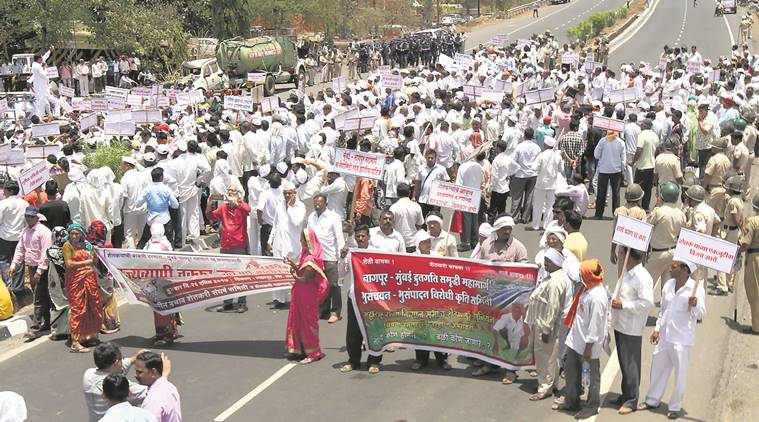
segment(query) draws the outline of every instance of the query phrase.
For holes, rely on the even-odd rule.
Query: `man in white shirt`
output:
[[[262,191],[258,199],[256,206],[257,221],[260,226],[260,241],[262,254],[266,256],[273,256],[270,247],[270,237],[275,220],[277,212],[284,204],[284,198],[280,188],[282,181],[280,174],[277,171],[269,175],[269,188]]]
[[[630,248],[624,275],[619,288],[618,296],[612,299],[611,303],[612,311],[611,316],[618,359],[622,374],[621,390],[622,394],[611,403],[620,406],[618,414],[628,414],[634,411],[638,405],[641,365],[641,356],[642,334],[645,327],[649,311],[653,306],[653,281],[651,276],[641,263],[643,258],[643,252]]]
[[[655,345],[652,362],[650,386],[644,403],[639,404],[638,410],[657,408],[660,404],[668,383],[669,378],[674,369],[675,384],[668,406],[667,416],[671,419],[677,418],[681,410],[684,392],[687,385],[687,373],[690,355],[695,339],[697,321],[703,319],[705,312],[705,297],[704,288],[692,279],[690,275],[698,269],[695,264],[687,260],[675,257],[670,268],[670,272],[673,278],[666,282],[662,290],[661,305],[655,328],[650,337],[651,343]]]
[[[158,422],[155,416],[146,410],[139,407],[134,406],[127,401],[130,393],[130,385],[126,376],[122,374],[109,374],[102,380],[102,396],[109,401],[110,406],[99,422],[121,422],[125,421],[134,422]]]
[[[388,210],[384,210],[380,213],[379,222],[379,226],[370,229],[370,235],[369,248],[384,252],[397,253],[404,253],[406,248],[404,238],[399,232],[394,230],[394,215],[392,211]]]
[[[89,96],[89,80],[90,68],[89,64],[82,59],[80,59],[79,63],[76,67],[76,71],[75,71],[79,85],[79,90],[80,96],[85,97]]]
[[[509,183],[510,177],[514,175],[518,168],[516,163],[507,152],[507,144],[504,140],[496,142],[495,146],[496,156],[492,163],[492,171],[489,188],[491,192],[490,205],[488,212],[491,221],[494,221],[496,215],[504,213],[506,209],[506,202],[509,196]]]
[[[482,166],[475,160],[479,149],[472,151],[461,161],[465,161],[459,167],[456,179],[456,184],[478,190],[482,189],[485,175]],[[478,231],[479,227],[478,216],[478,212],[462,212],[462,225],[463,231],[461,234],[461,243],[458,249],[460,251],[472,250],[477,244],[479,239]],[[471,150],[471,146],[467,147]]]
[[[35,55],[34,58],[34,62],[32,65],[32,75],[29,81],[32,83],[35,100],[34,109],[34,114],[41,119],[45,116],[48,103],[49,87],[49,79],[46,71],[43,65],[50,55],[53,49],[49,49],[43,56]]]
[[[416,201],[420,204],[425,218],[432,210],[438,210],[439,207],[428,204],[430,194],[432,185],[435,180],[449,181],[450,179],[446,169],[441,165],[437,163],[437,154],[435,150],[429,149],[425,154],[426,165],[421,167],[418,171],[416,176],[414,192],[416,196]]]
[[[269,243],[271,246],[271,255],[277,257],[288,257],[298,263],[301,245],[301,238],[306,221],[306,207],[297,197],[296,191],[294,185],[290,182],[286,180],[282,182],[281,188],[284,198],[277,208],[274,221],[269,238]],[[289,290],[280,290],[272,292],[273,304],[275,308],[282,308],[288,301]]]
[[[555,200],[555,193],[558,188],[566,185],[562,171],[563,160],[560,151],[554,149],[556,142],[555,138],[546,136],[544,139],[545,150],[538,155],[532,165],[532,169],[536,172],[537,176],[536,181],[532,207],[532,226],[525,229],[528,230],[538,230],[541,225],[541,216],[543,220],[542,226],[544,230],[553,219],[553,210],[552,206]]]
[[[569,312],[564,322],[570,329],[565,343],[567,347],[564,366],[566,383],[564,403],[559,406],[557,410],[575,412],[574,419],[585,419],[597,414],[600,403],[600,358],[602,345],[606,335],[608,308],[609,304],[608,293],[603,285],[604,275],[604,270],[598,259],[584,260],[580,265],[580,274],[582,281],[581,292],[575,296]],[[580,399],[582,391],[581,384],[582,373],[587,370],[589,379],[588,396],[587,402],[584,407]]]
[[[406,177],[403,159],[405,155],[405,151],[402,147],[398,147],[390,154],[386,155],[386,165],[383,175],[383,179],[385,186],[385,197],[388,204],[393,204],[401,198],[404,198],[397,191],[399,184],[406,182]]]
[[[344,178],[332,167],[325,175],[324,184],[321,188],[320,192],[325,195],[327,195],[328,207],[330,210],[337,214],[341,221],[346,219],[346,206],[348,194],[348,188]]]
[[[511,214],[516,223],[526,223],[530,221],[532,212],[532,198],[537,178],[537,174],[531,165],[542,150],[533,139],[534,132],[532,128],[526,128],[524,132],[526,138],[516,146],[513,157],[517,165],[517,169],[510,181],[510,190],[512,197]]]
[[[394,214],[394,229],[399,232],[403,238],[406,252],[412,253],[416,250],[415,235],[424,223],[424,219],[420,205],[410,199],[411,189],[407,183],[400,183],[397,187],[397,191],[399,199],[390,207],[390,211]]]
[[[3,188],[4,198],[0,203],[0,270],[4,281],[9,291],[19,300],[24,292],[24,283],[23,279],[25,266],[21,266],[18,271],[14,272],[11,278],[8,277],[8,271],[11,265],[17,245],[26,226],[25,215],[26,208],[30,205],[27,202],[17,196],[19,192],[19,187],[16,181],[11,180],[6,182]]]
[[[171,164],[175,171],[177,184],[178,200],[180,206],[181,232],[181,243],[197,241],[200,235],[201,216],[200,207],[200,191],[198,186],[204,183],[211,174],[211,167],[204,155],[188,151],[200,151],[196,141],[192,140],[185,144],[183,140],[177,143],[177,147],[182,153],[176,158],[172,160]]]
[[[328,203],[326,195],[319,193],[314,196],[313,200],[314,210],[308,218],[308,228],[314,230],[321,242],[324,253],[323,257],[325,268],[325,272],[329,285],[329,293],[326,299],[319,305],[321,319],[328,318],[328,322],[332,324],[341,319],[342,302],[341,289],[338,283],[339,274],[337,264],[339,253],[345,242],[342,227],[342,222],[339,216],[327,208]]]
[[[136,168],[137,162],[133,157],[122,157],[122,169],[124,173],[121,180],[124,200],[124,235],[127,248],[135,249],[142,236],[143,231],[146,224],[147,216],[147,207],[144,201],[140,202],[143,196],[144,191],[149,185],[149,181],[143,173]]]

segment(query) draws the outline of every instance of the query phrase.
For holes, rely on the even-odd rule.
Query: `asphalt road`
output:
[[[466,363],[451,356],[454,369],[448,373],[431,368],[414,374],[408,369],[413,359],[413,351],[401,350],[385,355],[383,371],[372,377],[364,371],[343,375],[336,369],[348,358],[344,350],[345,320],[333,325],[321,324],[321,345],[327,355],[324,360],[305,367],[288,365],[283,356],[287,312],[268,310],[269,294],[249,296],[250,311],[245,314],[219,314],[201,309],[186,312],[181,342],[165,349],[173,361],[172,380],[180,391],[185,421],[212,421],[256,388],[259,393],[229,416],[228,421],[272,420],[395,421],[498,421],[571,420],[570,416],[550,411],[550,400],[534,403],[527,400],[537,383],[523,372],[515,385],[503,386],[497,376],[481,379],[470,377]],[[24,395],[32,421],[80,421],[86,418],[80,378],[86,368],[93,366],[92,356],[69,354],[63,344],[40,339],[36,344],[0,355],[0,389],[15,391]],[[711,401],[720,376],[722,349],[733,313],[733,296],[711,297],[707,297],[707,318],[698,326],[697,343],[693,350],[684,408],[690,420],[709,420]],[[649,52],[657,54],[666,39],[680,30],[672,21],[683,17],[682,0],[662,0],[653,16],[636,36],[615,53],[638,57]],[[140,306],[121,306],[122,332],[101,338],[116,341],[128,355],[149,345],[147,340],[153,333],[151,312]],[[725,54],[728,46],[716,19],[714,31],[691,30],[690,21],[703,26],[710,16],[705,6],[696,13],[689,11],[682,42],[695,43],[705,53],[711,50]],[[543,8],[545,20],[521,29],[517,24],[506,32],[515,31],[513,37],[521,36],[519,31],[542,32],[548,24],[549,30],[598,3],[587,0],[578,0],[569,4]],[[585,220],[582,230],[589,241],[589,256],[598,256],[613,274],[608,255],[611,221]],[[602,392],[619,393],[619,378],[613,359],[603,358]],[[652,346],[644,342],[641,395],[645,394],[649,381]],[[539,234],[524,231],[520,225],[514,232],[533,254],[536,249]],[[504,29],[484,29],[471,36],[469,40],[487,39]],[[599,418],[605,421],[618,418],[614,410],[604,407]],[[648,420],[664,420],[664,414],[633,415]],[[610,291],[615,285],[614,276],[607,279]],[[654,322],[650,319],[646,337]],[[557,9],[555,17],[550,14],[550,9]]]

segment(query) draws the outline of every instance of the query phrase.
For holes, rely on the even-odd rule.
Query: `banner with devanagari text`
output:
[[[407,348],[446,352],[472,357],[510,369],[522,369],[534,366],[533,337],[525,320],[528,299],[535,286],[537,266],[528,264],[490,264],[473,260],[448,258],[425,255],[404,255],[352,249],[351,257],[353,289],[351,297],[368,354],[381,354],[389,346],[402,346]]]
[[[222,300],[251,294],[291,288],[294,279],[290,273],[288,265],[278,258],[238,255],[173,252],[150,252],[138,250],[108,249],[97,249],[98,257],[106,266],[117,282],[126,290],[127,298],[130,303],[147,305],[160,314],[165,315],[184,310],[218,303]]]

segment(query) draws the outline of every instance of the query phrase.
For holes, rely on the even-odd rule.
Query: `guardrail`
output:
[[[531,1],[529,3],[519,6],[511,8],[506,11],[506,17],[509,18],[531,10],[532,6],[535,3]],[[540,0],[539,2],[541,6],[547,4],[547,0]]]

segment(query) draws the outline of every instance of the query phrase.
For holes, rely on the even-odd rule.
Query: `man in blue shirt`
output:
[[[597,161],[598,183],[598,188],[596,198],[596,202],[595,219],[601,219],[603,215],[606,203],[608,185],[611,184],[612,194],[612,210],[616,210],[620,205],[620,199],[619,195],[625,162],[625,145],[619,137],[618,132],[609,130],[605,137],[600,140],[594,151],[594,155]]]
[[[544,140],[547,136],[553,138],[555,134],[555,130],[551,125],[552,120],[551,116],[545,116],[543,119],[543,126],[538,127],[535,132],[536,136],[536,141],[541,150],[545,150]]]
[[[137,206],[142,206],[142,204],[147,204],[147,227],[145,232],[150,233],[149,227],[153,224],[163,224],[166,233],[172,233],[172,227],[169,208],[178,208],[179,204],[172,190],[166,185],[163,182],[164,169],[160,167],[155,167],[150,171],[152,182],[143,192],[142,197],[137,199]]]

